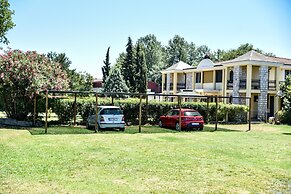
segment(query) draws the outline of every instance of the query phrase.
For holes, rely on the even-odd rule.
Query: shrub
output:
[[[143,101],[142,107],[142,111],[143,125],[147,122],[147,118],[150,123],[157,123],[161,115],[165,115],[169,111],[174,108],[178,108],[178,104],[175,102],[171,102],[149,101],[147,106],[144,99]],[[228,114],[228,121],[231,122],[238,122],[236,123],[246,122],[246,114],[248,110],[247,106],[239,105],[227,104],[219,103],[218,110],[218,121],[225,121]],[[139,106],[139,99],[135,98],[129,98],[125,99],[114,99],[114,106],[119,106],[123,110],[126,122],[129,122],[133,124],[138,124]],[[73,111],[74,99],[58,99],[57,106],[52,110],[59,116],[60,122],[68,122],[73,119]],[[203,102],[182,102],[182,108],[187,108],[194,109],[198,111],[203,115],[204,119],[210,121],[210,122],[215,120],[215,103],[209,103],[209,113],[207,116],[207,103]],[[83,121],[87,120],[88,116],[95,113],[95,98],[89,97],[84,98],[78,98],[77,103],[77,113],[82,117]],[[110,98],[99,98],[98,105],[111,105],[111,101]]]
[[[44,90],[55,89],[55,90],[67,88],[67,79],[66,73],[62,71],[60,64],[51,61],[45,56],[32,51],[23,52],[19,50],[9,50],[0,56],[0,99],[2,99],[5,111],[8,117],[17,119],[22,120],[27,118],[28,113],[33,112],[33,100],[34,95],[39,93]]]

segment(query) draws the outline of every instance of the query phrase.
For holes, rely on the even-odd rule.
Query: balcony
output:
[[[260,88],[260,80],[252,80],[251,90],[252,89],[259,90]]]
[[[186,89],[186,83],[177,83],[177,90]]]
[[[269,80],[268,87],[269,90],[276,90],[276,80]]]
[[[239,88],[242,89],[246,89],[246,80],[240,80]]]
[[[227,89],[232,90],[233,88],[233,80],[228,80],[227,83]]]
[[[186,89],[186,83],[177,83],[177,90]],[[167,83],[165,83],[163,89],[164,91],[167,90]],[[173,89],[173,83],[170,83],[170,91],[174,90]]]

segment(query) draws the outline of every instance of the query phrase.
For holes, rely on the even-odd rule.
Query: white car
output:
[[[99,106],[98,109],[98,125],[100,130],[108,129],[113,128],[117,128],[122,131],[124,131],[125,127],[124,117],[123,112],[120,108],[121,107],[113,106]],[[95,126],[96,116],[94,115],[92,115],[88,117],[86,126],[89,130],[89,128],[94,128]]]

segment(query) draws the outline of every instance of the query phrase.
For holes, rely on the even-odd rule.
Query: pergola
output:
[[[237,98],[242,99],[249,100],[248,124],[248,128],[247,132],[251,130],[251,98],[247,97],[217,96],[218,95],[212,96],[208,95],[202,96],[203,95],[173,94],[156,94],[134,93],[110,93],[102,92],[80,91],[65,91],[49,90],[45,92],[46,105],[45,112],[45,133],[47,133],[48,125],[48,104],[49,94],[74,94],[74,105],[73,109],[74,113],[74,127],[76,124],[76,112],[77,94],[84,94],[88,95],[92,94],[96,97],[95,104],[95,110],[96,114],[95,125],[95,132],[98,132],[98,105],[98,98],[102,96],[108,96],[112,98],[112,105],[115,97],[122,96],[128,96],[139,97],[140,100],[139,105],[139,132],[141,132],[142,124],[141,126],[142,116],[142,99],[145,98],[146,100],[146,104],[148,104],[148,96],[161,97],[173,97],[177,98],[179,110],[180,110],[179,119],[179,126],[181,126],[181,110],[182,98],[191,98],[202,99],[206,100],[207,104],[207,117],[209,114],[209,103],[210,99],[215,99],[215,127],[214,131],[217,131],[218,117],[218,99],[230,99]],[[34,125],[36,122],[36,95],[34,101]],[[181,127],[179,127],[179,131],[181,131]]]

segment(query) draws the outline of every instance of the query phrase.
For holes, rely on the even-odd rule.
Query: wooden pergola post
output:
[[[114,103],[114,96],[112,94],[111,99],[111,104],[113,107]]]
[[[206,116],[207,114],[206,123],[209,123],[209,97],[207,95],[207,112]]]
[[[216,94],[215,99],[216,106],[215,113],[215,131],[217,131],[218,116],[218,97]]]
[[[45,118],[45,134],[47,134],[48,122],[48,91],[46,91],[46,103]]]
[[[95,112],[95,133],[97,133],[99,129],[98,122],[98,118],[99,120],[98,116],[99,118],[98,111],[98,93],[96,93],[95,97],[96,97]]]
[[[145,117],[147,123],[148,121],[148,111],[149,107],[148,102],[148,95],[146,95],[146,116]]]
[[[36,107],[37,109],[36,101],[36,97],[37,97],[35,93],[34,98],[34,108],[33,121],[33,126],[37,125],[36,124]]]
[[[248,121],[249,127],[248,125],[248,130],[246,131],[250,131],[251,129],[251,107],[252,109],[251,104],[251,96],[249,99],[249,113],[248,117],[249,115]]]
[[[181,127],[182,129],[181,122],[181,96],[178,96],[178,100],[179,112],[179,132],[181,132]]]
[[[140,95],[139,111],[139,133],[141,133],[141,126],[142,112],[142,95]]]
[[[76,106],[77,100],[77,95],[75,92],[74,99],[74,127],[76,124],[76,112],[77,104]]]

